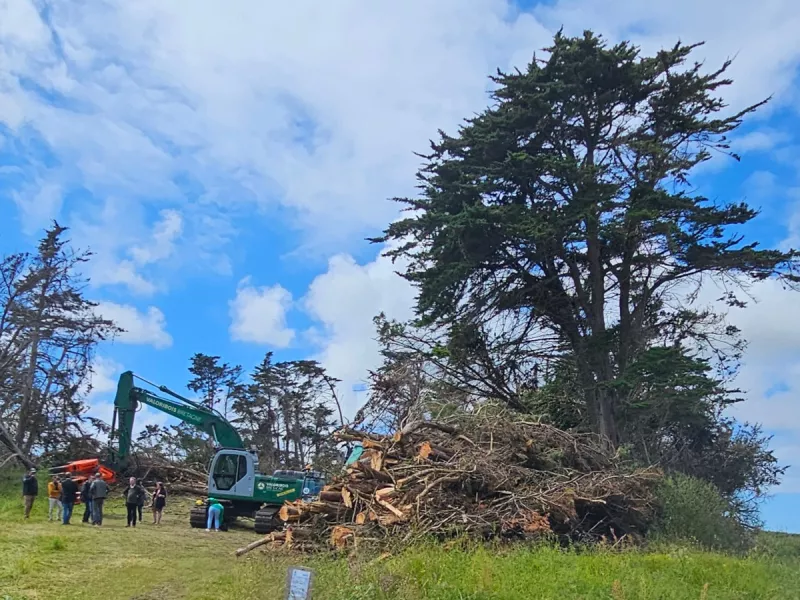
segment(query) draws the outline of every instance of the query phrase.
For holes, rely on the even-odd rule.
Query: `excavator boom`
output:
[[[70,472],[78,482],[95,473],[100,473],[101,477],[108,482],[116,481],[118,471],[124,470],[130,462],[135,414],[142,405],[147,405],[192,425],[210,436],[217,448],[244,449],[244,443],[238,431],[220,413],[173,392],[166,387],[154,384],[126,370],[119,378],[114,404],[114,412],[110,437],[109,460],[103,463],[97,458],[79,460],[51,469],[54,474]],[[146,389],[135,385],[136,378],[170,397],[161,397]],[[115,437],[117,441],[116,449],[112,446]]]
[[[124,468],[129,463],[135,414],[141,404],[147,405],[192,425],[210,436],[218,448],[244,449],[244,443],[238,431],[218,412],[177,394],[166,387],[153,384],[130,371],[126,371],[120,376],[114,403],[114,418],[111,437],[115,436],[115,427],[117,423],[118,446],[112,457],[112,462],[116,468]],[[135,378],[148,384],[174,399],[161,397],[146,389],[135,385]]]

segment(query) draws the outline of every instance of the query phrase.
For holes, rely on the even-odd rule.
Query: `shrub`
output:
[[[712,483],[682,474],[673,474],[665,479],[658,491],[658,496],[661,506],[656,532],[668,541],[686,541],[711,549],[738,552],[746,551],[751,545],[753,538],[752,531],[740,522],[732,505]]]
[[[753,555],[774,558],[783,558],[792,560],[796,560],[800,559],[800,535],[777,532],[760,532],[756,537],[753,551]]]

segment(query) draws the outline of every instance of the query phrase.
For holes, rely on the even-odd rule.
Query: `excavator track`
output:
[[[198,506],[193,507],[190,512],[190,528],[206,528],[207,524],[207,507],[204,503],[204,505]]]
[[[254,528],[256,533],[261,534],[267,534],[272,532],[281,527],[282,523],[278,518],[277,514],[280,509],[280,506],[273,506],[260,509],[255,514],[255,523]]]

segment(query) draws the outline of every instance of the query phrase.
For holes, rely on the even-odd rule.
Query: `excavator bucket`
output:
[[[115,471],[103,465],[98,458],[93,459],[85,459],[73,461],[69,463],[49,469],[51,474],[61,474],[70,473],[77,484],[80,483],[96,473],[99,473],[102,479],[108,483],[115,483],[117,479],[117,475]]]
[[[97,470],[100,466],[100,460],[95,458],[96,459],[87,459],[72,461],[64,465],[51,468],[50,472],[54,474],[65,473],[70,473],[74,474],[79,473],[91,473]]]

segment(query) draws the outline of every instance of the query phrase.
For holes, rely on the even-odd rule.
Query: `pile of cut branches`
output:
[[[133,473],[137,475],[139,481],[147,485],[154,485],[156,481],[161,481],[166,485],[170,493],[201,495],[205,496],[207,492],[207,474],[195,467],[175,463],[161,457],[138,454],[135,458]]]
[[[364,538],[412,539],[416,535],[452,536],[465,535],[481,539],[527,539],[552,535],[579,541],[615,540],[644,534],[654,514],[654,488],[661,476],[657,469],[631,469],[615,453],[609,452],[596,436],[566,432],[546,424],[522,420],[487,418],[478,414],[441,422],[423,421],[412,423],[388,437],[345,428],[335,434],[339,441],[360,443],[365,450],[359,460],[323,490],[318,501],[285,503],[279,516],[296,530],[306,524],[325,536],[331,545],[339,548]]]

